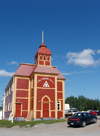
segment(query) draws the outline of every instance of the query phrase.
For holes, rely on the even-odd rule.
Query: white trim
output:
[[[61,109],[61,102],[59,101],[57,101],[57,110],[60,111]],[[58,106],[58,105],[59,105],[60,106]],[[58,108],[59,107],[59,110]]]

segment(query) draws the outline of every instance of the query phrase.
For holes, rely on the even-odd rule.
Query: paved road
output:
[[[98,123],[95,123],[88,125],[85,127],[69,127],[66,122],[61,123],[49,124],[39,124],[34,126],[30,128],[29,127],[27,128],[21,128],[17,127],[9,128],[0,128],[0,136],[100,136],[100,117],[97,122]]]

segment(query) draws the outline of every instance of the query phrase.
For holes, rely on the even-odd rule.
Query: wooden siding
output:
[[[41,113],[42,112],[38,111],[36,113],[36,118],[41,118]]]
[[[58,111],[58,118],[59,118],[63,117],[63,112],[62,111]]]
[[[49,61],[45,61],[45,65],[50,66],[50,62]]]
[[[16,97],[28,97],[28,91],[20,90],[16,90]]]
[[[29,85],[29,79],[25,78],[21,77],[23,78],[19,77],[21,78],[17,77],[16,84],[16,89],[15,102],[16,104],[15,105],[18,103],[21,103],[21,116],[25,117],[26,118],[27,117],[28,109],[28,103],[30,103],[29,99],[30,97],[29,98],[30,95],[29,90],[30,92],[29,87],[30,83]],[[16,107],[15,106],[15,111],[16,111]]]
[[[29,80],[27,79],[19,79],[18,77],[17,82],[17,87],[15,88],[20,89],[28,89],[29,85]]]
[[[57,82],[57,91],[62,91],[62,82]]]
[[[55,111],[51,111],[51,117],[55,118]]]
[[[51,106],[51,110],[55,110],[55,90],[53,89],[48,89],[50,90],[46,89],[45,90],[43,89],[37,89],[37,110],[41,110],[41,101],[43,97],[43,96],[47,95],[50,99],[52,101]]]
[[[63,99],[63,97],[62,92],[57,92],[57,98],[59,99]]]
[[[17,97],[16,102],[18,102],[22,103],[22,110],[28,110],[28,99],[18,99]]]
[[[39,65],[44,65],[44,61],[39,61]]]

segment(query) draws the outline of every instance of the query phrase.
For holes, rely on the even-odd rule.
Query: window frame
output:
[[[61,101],[58,100],[57,103],[57,110],[60,111],[61,109]]]
[[[44,55],[44,60],[46,60],[46,55]]]
[[[50,57],[48,56],[47,55],[47,60],[50,61]]]
[[[42,60],[42,55],[40,55],[40,60]]]

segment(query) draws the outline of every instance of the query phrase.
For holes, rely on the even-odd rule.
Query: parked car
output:
[[[86,112],[80,112],[76,113],[73,117],[69,117],[68,120],[67,124],[68,122],[69,126],[78,126],[79,125],[85,127],[87,123],[88,124],[94,122],[96,123],[97,121],[97,117],[94,115],[92,115]]]
[[[100,109],[97,114],[99,117],[100,113]]]
[[[93,111],[88,112],[93,115],[97,115],[97,111],[95,111],[91,110]]]
[[[71,111],[72,110],[65,110],[65,117],[72,116]]]
[[[65,113],[65,117],[72,116],[79,111],[77,110],[66,110]]]

